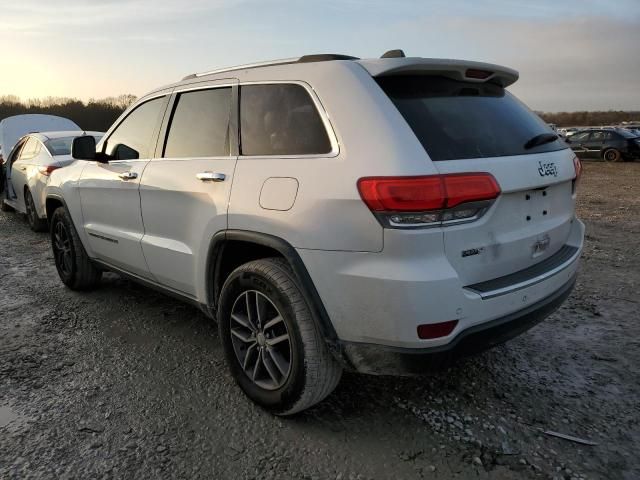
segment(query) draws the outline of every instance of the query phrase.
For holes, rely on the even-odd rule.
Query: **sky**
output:
[[[179,80],[190,73],[239,64],[318,53],[343,53],[365,58],[378,57],[388,49],[402,48],[408,56],[470,59],[502,64],[520,71],[520,80],[509,89],[536,111],[613,110],[640,110],[640,0],[324,0],[0,0],[0,95],[14,94],[24,99],[56,96],[89,99],[129,93],[139,96],[156,87]]]

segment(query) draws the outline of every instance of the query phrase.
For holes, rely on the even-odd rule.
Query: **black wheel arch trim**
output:
[[[280,253],[290,265],[301,287],[301,292],[312,312],[312,317],[316,323],[329,349],[341,363],[349,363],[343,353],[337,334],[328,314],[302,259],[294,247],[284,239],[268,234],[252,231],[231,229],[218,232],[211,240],[207,259],[206,280],[207,303],[211,315],[215,317],[218,305],[217,301],[221,290],[220,271],[225,245],[231,241],[240,241],[251,243],[270,248]]]

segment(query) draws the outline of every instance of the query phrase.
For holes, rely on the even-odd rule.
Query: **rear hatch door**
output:
[[[439,173],[487,172],[493,175],[501,188],[501,194],[482,217],[472,222],[442,227],[446,255],[465,286],[512,274],[541,262],[558,252],[566,243],[574,217],[574,154],[562,140],[537,116],[498,83],[471,81],[450,76],[413,73],[378,77],[377,81],[406,120],[425,150],[425,161],[432,160]]]

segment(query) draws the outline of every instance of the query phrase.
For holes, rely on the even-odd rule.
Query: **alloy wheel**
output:
[[[247,290],[240,294],[235,301],[232,310],[230,331],[233,348],[237,359],[244,373],[258,386],[267,390],[276,390],[286,383],[290,373],[292,356],[291,341],[288,329],[283,317],[271,300],[266,295],[254,290]]]
[[[31,225],[35,225],[37,223],[38,219],[35,207],[35,205],[31,194],[28,190],[25,196],[26,204],[26,210],[27,216]]]
[[[72,268],[73,264],[72,255],[72,247],[68,232],[66,227],[62,221],[58,221],[54,227],[54,233],[53,250],[56,264],[61,272],[66,276],[72,275]]]

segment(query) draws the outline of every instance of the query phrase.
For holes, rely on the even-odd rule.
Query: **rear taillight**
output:
[[[493,176],[488,173],[463,173],[410,177],[368,177],[358,180],[358,190],[364,202],[382,223],[385,227],[400,228],[414,228],[472,221],[484,214],[493,201],[500,193],[500,188]]]
[[[583,167],[581,161],[577,158],[579,157],[574,157],[573,161],[575,173],[576,175],[574,179],[579,180],[582,174]]]
[[[49,165],[47,166],[39,166],[38,169],[39,173],[43,175],[48,176],[52,173],[51,172],[61,167],[53,165]]]
[[[581,161],[579,160],[577,156],[573,158],[574,169],[575,171],[575,177],[573,181],[572,182],[572,193],[576,193],[576,188],[582,174],[583,168]]]

